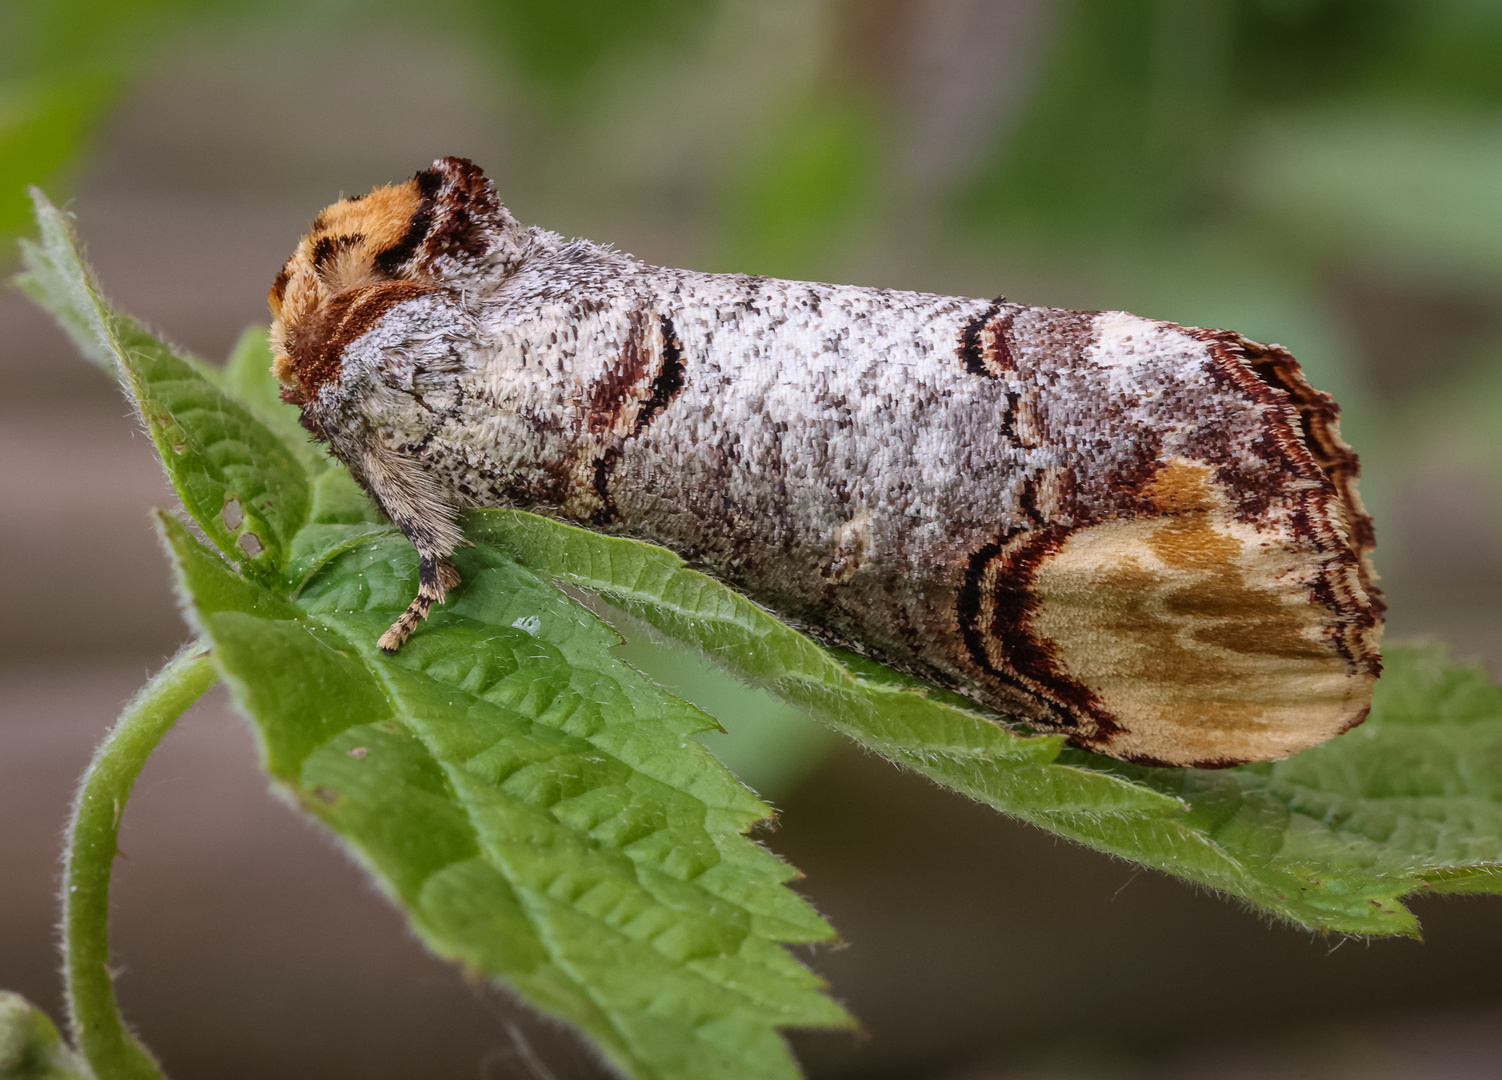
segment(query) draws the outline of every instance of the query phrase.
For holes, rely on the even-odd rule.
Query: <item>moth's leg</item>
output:
[[[389,654],[398,650],[420,623],[428,617],[433,604],[442,603],[448,590],[457,586],[462,580],[449,558],[421,554],[419,565],[419,587],[417,595],[398,619],[378,640],[378,646]]]
[[[383,509],[417,550],[420,558],[418,592],[407,608],[378,641],[379,648],[389,653],[398,650],[428,615],[433,605],[444,601],[447,591],[459,585],[461,578],[449,558],[456,547],[465,542],[457,521],[458,509],[446,499],[438,483],[418,463],[376,443],[367,444],[362,459],[364,479]]]

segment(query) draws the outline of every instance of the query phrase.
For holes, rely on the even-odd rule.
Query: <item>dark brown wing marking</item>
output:
[[[618,520],[620,516],[609,490],[609,481],[626,442],[640,435],[677,395],[684,385],[685,369],[682,343],[669,316],[658,314],[653,317],[661,334],[660,352],[661,363],[645,397],[641,399],[630,432],[611,444],[594,460],[591,486],[599,504],[590,516],[593,524],[604,525]],[[603,432],[608,432],[623,414],[645,374],[646,359],[650,354],[638,321],[633,319],[633,330],[617,368],[596,386],[589,405],[589,423],[593,432],[604,419]]]
[[[601,455],[594,459],[591,486],[600,503],[591,515],[591,523],[598,526],[607,525],[619,519],[620,515],[609,489],[610,476],[621,452],[618,446],[611,446]]]
[[[415,178],[421,200],[417,209],[411,216],[407,230],[398,241],[373,256],[373,264],[376,270],[388,278],[397,278],[416,252],[431,228],[434,209],[434,200],[440,185],[440,179],[435,171],[430,169],[418,173]]]
[[[1029,622],[1038,605],[1032,590],[1033,573],[1046,558],[1056,553],[1075,530],[1062,525],[1036,529],[1019,528],[1007,531],[971,554],[956,599],[956,614],[968,656],[979,669],[1006,688],[1021,693],[1037,705],[1037,713],[1026,718],[1069,732],[1088,722],[1088,732],[1080,732],[1081,742],[1099,747],[1121,728],[1089,689],[1059,672],[1052,648],[1032,634]]]
[[[1014,354],[1014,345],[1012,339],[1012,329],[1017,307],[1012,306],[1003,314],[993,304],[993,315],[983,329],[980,338],[982,347],[981,354],[986,373],[997,376],[1007,373],[1016,373],[1018,369]],[[999,297],[996,303],[1000,304],[1003,299]]]
[[[487,253],[489,246],[484,221],[499,211],[499,202],[480,169],[467,159],[451,157],[442,159],[431,168],[417,173],[414,178],[420,202],[406,231],[400,239],[373,258],[376,269],[387,277],[422,276],[430,271],[434,260],[443,257],[478,259]]]
[[[651,317],[649,313],[637,311],[631,314],[623,346],[613,365],[590,388],[584,407],[586,428],[591,435],[604,436],[620,428],[629,409],[641,399],[641,390],[648,379],[652,353],[647,337]]]
[[[650,394],[638,413],[632,433],[632,437],[639,435],[667,406],[683,387],[685,379],[685,369],[682,344],[676,333],[676,329],[671,319],[664,315],[658,315],[662,336],[662,365],[653,381]]]
[[[478,258],[486,254],[489,246],[480,222],[500,209],[498,200],[481,170],[466,158],[443,158],[435,168],[426,172],[437,174],[438,182],[435,192],[441,187],[441,196],[437,199],[439,210],[434,226],[423,241],[423,254],[426,261],[442,256],[464,256]]]
[[[981,346],[982,333],[990,322],[999,312],[1005,298],[998,296],[985,311],[969,320],[962,329],[957,354],[966,371],[977,376],[990,377],[992,373],[985,364]]]

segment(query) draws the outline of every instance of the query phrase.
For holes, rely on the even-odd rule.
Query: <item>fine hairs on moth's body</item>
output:
[[[315,221],[271,289],[273,368],[308,429],[344,462],[420,553],[418,597],[380,642],[394,652],[460,581],[452,562],[463,508],[513,507],[664,545],[820,639],[859,650],[1091,750],[1146,764],[1214,767],[1284,757],[1360,723],[1378,675],[1382,607],[1370,568],[1373,532],[1356,490],[1357,458],[1340,437],[1333,400],[1309,386],[1289,353],[1224,331],[1186,328],[1115,312],[1076,312],[987,300],[664,269],[597,245],[518,224],[473,163],[446,157],[408,181],[330,206]]]

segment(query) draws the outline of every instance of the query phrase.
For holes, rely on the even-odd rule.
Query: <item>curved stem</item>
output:
[[[182,713],[217,681],[205,641],[185,645],[134,697],[98,749],[82,780],[67,832],[62,921],[65,983],[74,1041],[100,1080],[162,1080],[163,1074],[153,1057],[124,1025],[114,996],[113,976],[109,968],[108,929],[109,889],[119,824],[128,795],[146,759]]]

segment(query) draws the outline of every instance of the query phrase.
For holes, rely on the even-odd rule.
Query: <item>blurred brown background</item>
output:
[[[221,357],[244,326],[263,321],[269,280],[319,207],[457,153],[483,164],[521,220],[612,243],[654,262],[1099,308],[1239,330],[1289,346],[1346,408],[1346,432],[1363,456],[1394,638],[1438,637],[1502,670],[1502,3],[1454,0],[438,0],[420,3],[11,0],[0,12],[0,229],[25,229],[20,184],[38,179],[71,202],[102,282],[118,303],[198,355]],[[719,715],[733,734],[710,744],[781,809],[780,828],[763,839],[808,874],[801,884],[850,946],[810,958],[868,1026],[867,1038],[794,1036],[812,1076],[885,1078],[1502,1077],[1502,909],[1484,900],[1419,903],[1428,942],[1322,940],[1008,822],[822,737],[806,721],[676,655],[633,642],[631,655]],[[175,1077],[597,1077],[605,1072],[570,1035],[428,958],[328,838],[267,794],[248,732],[216,690],[187,716],[146,769],[124,822],[115,929],[123,1006]],[[0,982],[59,1012],[52,929],[59,840],[73,781],[120,704],[184,635],[145,510],[171,498],[119,395],[24,298],[0,293],[0,552],[8,601],[0,627]]]

